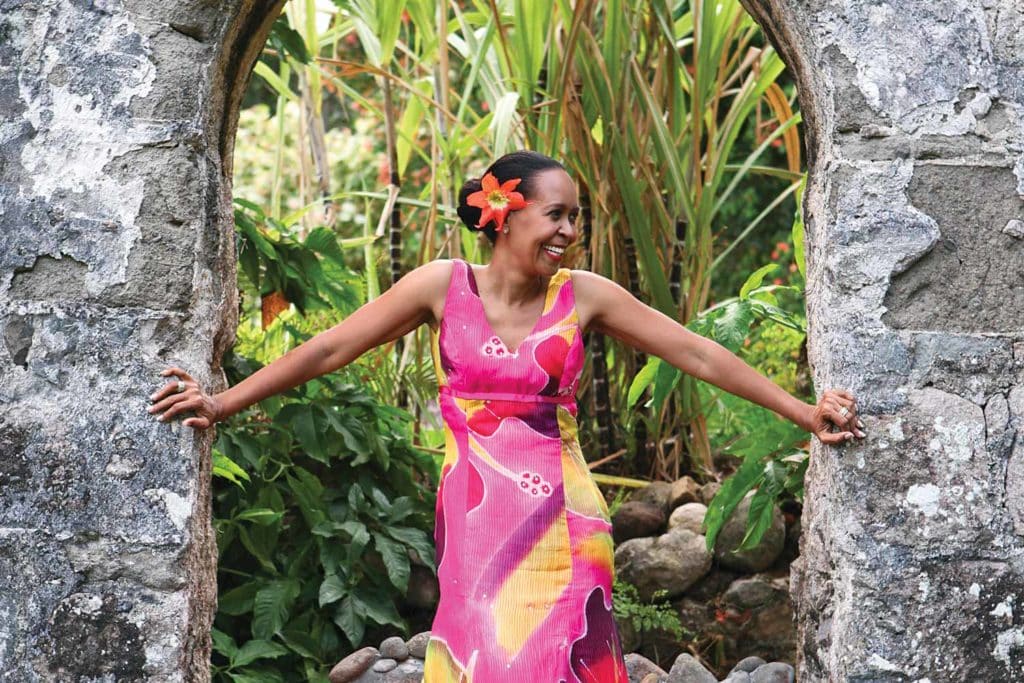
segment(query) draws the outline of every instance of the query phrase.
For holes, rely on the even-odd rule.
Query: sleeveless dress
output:
[[[508,349],[488,324],[471,265],[456,258],[438,332],[431,331],[431,343],[446,444],[437,494],[435,538],[440,597],[426,651],[423,683],[628,683],[620,640],[612,614],[613,548],[609,510],[587,467],[578,442],[575,397],[585,355],[569,269],[561,268],[549,281],[543,311],[534,328],[516,350]]]

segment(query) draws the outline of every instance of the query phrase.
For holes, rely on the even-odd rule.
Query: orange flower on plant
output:
[[[494,175],[488,171],[481,180],[482,189],[469,195],[466,200],[467,204],[482,209],[482,215],[476,227],[483,228],[492,220],[496,222],[497,230],[501,230],[508,214],[512,211],[524,208],[528,203],[521,193],[514,191],[515,187],[521,182],[521,178],[514,178],[500,184]]]

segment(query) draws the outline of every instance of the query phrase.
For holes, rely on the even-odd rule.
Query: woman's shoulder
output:
[[[415,275],[416,280],[425,283],[444,284],[446,287],[456,264],[456,259],[443,259],[439,258],[427,262],[419,266],[408,273],[406,277]]]
[[[576,269],[566,269],[569,273],[574,289],[577,295],[598,294],[603,291],[606,291],[608,287],[616,287],[617,283],[601,275],[588,270]]]
[[[437,259],[427,262],[415,268],[402,276],[393,287],[400,288],[407,293],[415,292],[417,296],[424,297],[432,301],[444,296],[448,288],[452,276],[455,263],[453,259]]]

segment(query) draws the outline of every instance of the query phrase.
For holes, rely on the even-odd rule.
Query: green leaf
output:
[[[493,134],[494,146],[494,153],[495,157],[503,155],[514,141],[512,134],[513,126],[517,117],[516,106],[520,94],[516,92],[507,92],[502,95],[494,105],[494,116],[490,129]]]
[[[771,525],[773,514],[775,498],[762,488],[761,486],[751,499],[746,531],[744,536],[736,552],[754,548],[759,544],[764,534]]]
[[[260,541],[259,537],[255,538],[246,527],[239,525],[236,527],[239,540],[249,553],[259,561],[262,567],[272,574],[276,574],[277,570],[270,555],[272,551],[272,547],[266,547]]]
[[[240,487],[244,488],[241,482],[250,480],[249,475],[231,459],[218,450],[214,449],[212,453],[212,472],[213,476],[224,478]]]
[[[410,562],[404,546],[392,539],[378,532],[372,533],[376,549],[381,553],[389,579],[394,586],[403,594],[407,591],[410,572]]]
[[[706,530],[706,546],[709,551],[713,551],[718,534],[721,528],[745,495],[761,481],[763,474],[763,469],[758,458],[750,457],[745,459],[738,470],[732,475],[724,480],[720,489],[709,503],[703,526]]]
[[[267,525],[272,524],[280,520],[284,513],[276,511],[267,508],[249,508],[235,516],[235,520],[244,520],[253,522],[262,525]]]
[[[274,44],[280,50],[288,54],[302,64],[308,64],[312,61],[311,56],[301,35],[289,25],[286,18],[282,16],[274,22],[268,41]]]
[[[259,76],[279,95],[289,100],[296,101],[298,100],[297,96],[271,67],[261,60],[256,62],[252,72]]]
[[[717,341],[734,353],[739,350],[747,336],[754,320],[750,302],[745,300],[732,303],[726,307],[721,315],[714,320],[714,336]]]
[[[239,671],[230,671],[226,674],[236,683],[284,683],[283,679],[278,672],[271,670],[243,669]]]
[[[213,649],[217,652],[223,655],[230,660],[234,657],[238,650],[234,640],[231,636],[213,627],[211,631]]]
[[[390,507],[387,518],[388,524],[395,524],[414,512],[414,501],[407,496],[400,496],[393,501]]]
[[[286,645],[292,650],[305,658],[320,661],[319,647],[316,642],[310,634],[302,631],[286,629],[280,632],[279,636]]]
[[[650,356],[644,366],[636,375],[630,385],[627,397],[627,408],[632,408],[642,395],[645,390],[654,380],[656,373],[661,362],[661,359],[655,356]]]
[[[658,366],[650,404],[660,410],[664,404],[669,394],[672,392],[682,376],[682,372],[677,368],[669,363],[661,361]]]
[[[775,263],[770,263],[753,272],[747,279],[741,288],[739,295],[740,299],[746,299],[751,291],[761,286],[764,278],[767,274],[777,269],[779,265]]]
[[[417,92],[426,97],[430,97],[433,85],[433,77],[425,77],[415,81],[411,84],[414,90],[410,96],[404,111],[397,124],[396,154],[399,178],[404,176],[409,160],[418,136],[421,123],[427,111],[423,98],[416,96]]]
[[[436,554],[436,548],[425,531],[413,527],[389,526],[384,529],[385,533],[415,550],[421,561],[436,573],[436,568],[434,562]]]
[[[370,539],[370,534],[364,526],[353,534],[352,538],[348,545],[347,563],[350,567],[358,560]]]
[[[364,617],[368,618],[381,625],[390,624],[405,630],[407,627],[396,610],[393,602],[390,596],[384,592],[357,587],[353,594],[355,607]]]
[[[806,185],[807,173],[803,172],[800,182],[795,194],[796,209],[792,226],[791,233],[794,244],[794,258],[799,270],[801,276],[806,277],[805,252],[805,235],[802,206],[803,195]]]
[[[366,499],[362,489],[358,483],[354,483],[349,489],[347,496],[350,508],[355,511],[362,511],[366,509]]]
[[[314,416],[315,406],[308,404],[296,404],[286,405],[278,416],[278,420],[282,421],[291,427],[299,441],[302,448],[309,456],[322,463],[329,464],[330,459],[325,451],[322,435]]]
[[[298,596],[300,590],[299,583],[294,580],[278,580],[270,583],[258,591],[255,597],[254,604],[252,627],[253,636],[258,639],[268,639],[280,630],[287,620],[291,604]]]
[[[355,604],[352,594],[344,596],[334,616],[334,621],[346,636],[353,648],[360,647],[365,630],[365,624],[363,618],[356,613]]]
[[[385,513],[390,513],[391,507],[391,503],[380,489],[375,486],[371,488],[371,498],[380,510]]]
[[[342,599],[348,593],[344,580],[335,574],[331,574],[321,583],[319,591],[319,606],[322,607]]]
[[[285,474],[285,480],[293,494],[307,524],[310,528],[314,528],[320,523],[327,519],[326,509],[323,500],[323,487],[313,474],[301,467],[293,466],[290,474]]]
[[[259,581],[251,581],[219,595],[218,596],[218,612],[234,616],[240,615],[252,611],[255,596],[261,584]]]
[[[255,639],[247,642],[241,646],[236,655],[231,661],[231,666],[243,666],[259,659],[272,659],[289,654],[285,647],[271,641],[265,640]]]

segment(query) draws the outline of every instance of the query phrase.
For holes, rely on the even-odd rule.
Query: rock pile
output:
[[[329,675],[331,683],[421,683],[423,675],[423,660],[430,631],[419,633],[406,641],[399,637],[391,637],[382,641],[379,648],[365,647],[353,653],[337,664]],[[719,683],[715,675],[688,653],[679,654],[668,673],[643,656],[635,653],[629,653],[624,657],[630,683]],[[747,657],[736,664],[721,683],[794,683],[795,673],[792,666],[784,662],[768,662],[758,657]]]

